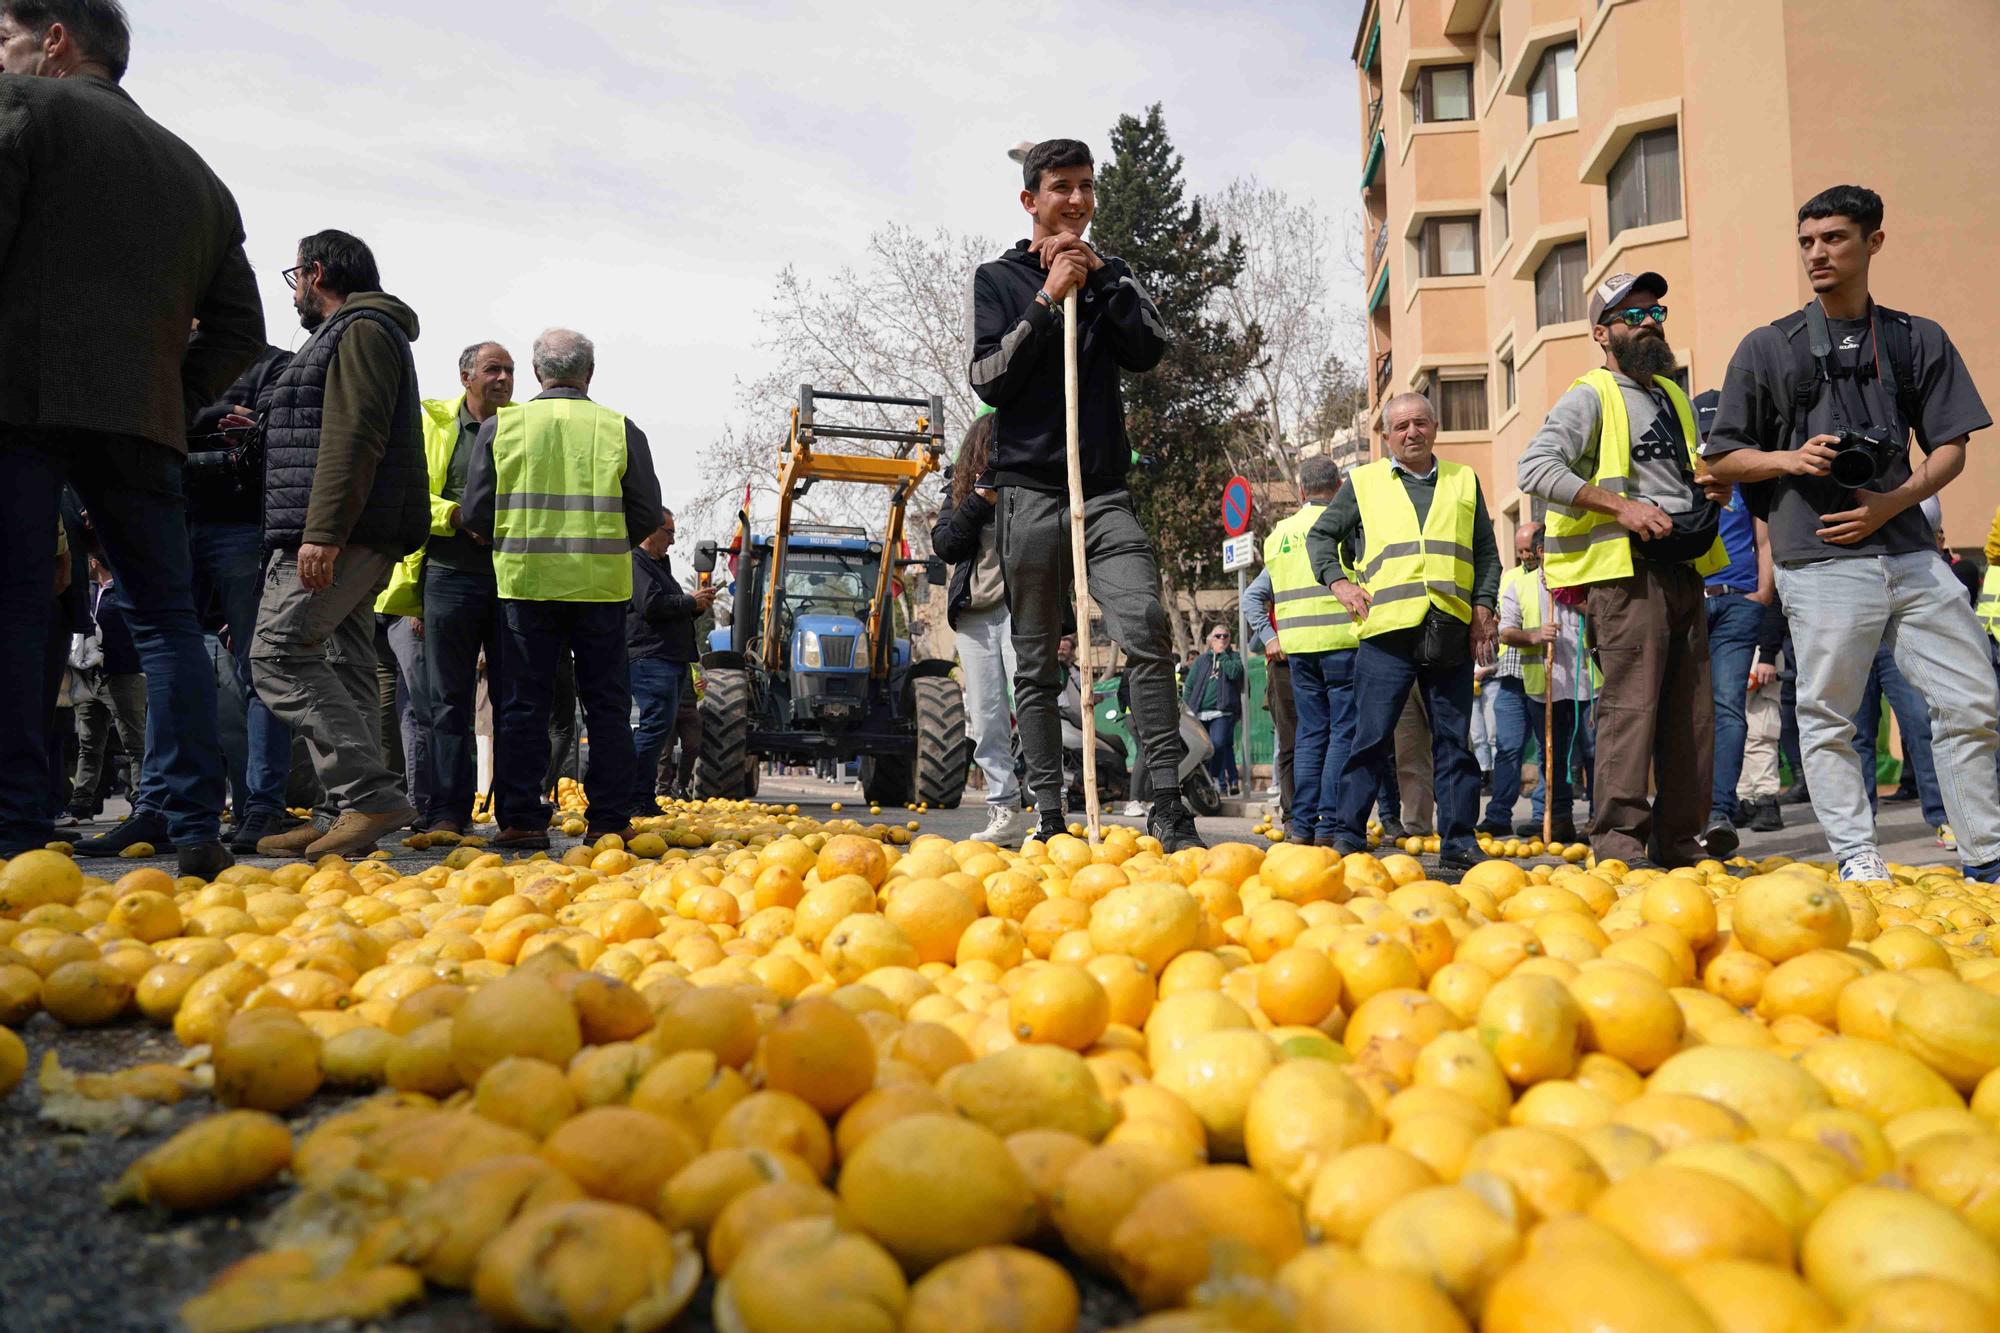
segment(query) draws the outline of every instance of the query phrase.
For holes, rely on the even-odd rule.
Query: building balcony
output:
[[[1413,126],[1404,142],[1403,162],[1411,189],[1411,203],[1420,206],[1430,201],[1480,199],[1485,193],[1481,178],[1479,125],[1475,120]]]
[[[1378,398],[1385,392],[1393,374],[1392,351],[1384,351],[1376,358],[1374,372],[1374,389]]]
[[[1367,192],[1376,185],[1381,175],[1385,154],[1385,145],[1382,133],[1378,128],[1374,133],[1365,157],[1361,186],[1362,192]]]
[[[1389,233],[1389,229],[1386,223],[1377,229],[1371,252],[1368,269],[1371,275],[1377,271],[1385,255]]]
[[[1380,129],[1383,114],[1384,100],[1382,96],[1378,95],[1369,103],[1367,129],[1364,135],[1364,139],[1372,137]]]

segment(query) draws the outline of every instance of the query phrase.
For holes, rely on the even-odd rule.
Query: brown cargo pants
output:
[[[1595,813],[1590,832],[1591,848],[1599,859],[1648,857],[1668,866],[1695,863],[1705,855],[1698,841],[1709,806],[1714,740],[1714,727],[1704,582],[1691,565],[1663,565],[1635,559],[1635,572],[1627,578],[1588,585],[1586,592],[1588,627],[1604,681],[1595,706]],[[1649,778],[1657,791],[1649,802]]]

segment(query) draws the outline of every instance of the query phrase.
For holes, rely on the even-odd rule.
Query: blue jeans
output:
[[[60,488],[68,480],[88,510],[129,608],[128,621],[147,682],[151,756],[163,780],[158,807],[176,844],[215,842],[226,792],[212,672],[194,601],[181,457],[168,447],[130,437],[75,431],[56,432],[0,427],[0,845],[41,846],[51,833],[49,731],[45,669],[51,634],[64,632],[55,622],[52,592]]]
[[[1203,722],[1213,749],[1208,765],[1211,776],[1223,787],[1234,786],[1239,780],[1234,743],[1236,716],[1226,715]]]
[[[1534,715],[1539,714],[1539,701],[1528,699],[1520,677],[1505,676],[1493,678],[1495,739],[1492,795],[1484,817],[1484,824],[1512,836],[1514,805],[1521,795],[1521,767],[1529,738],[1540,733]],[[1542,775],[1532,796],[1531,807],[1535,819],[1542,815],[1547,787],[1548,758],[1543,756]],[[1564,819],[1569,817],[1568,807],[1558,807]]]
[[[551,602],[501,600],[505,628],[502,643],[504,697],[495,712],[495,782],[496,811],[503,829],[546,829],[549,813],[541,780],[548,760],[550,709],[559,654],[573,653],[576,696],[583,706],[591,749],[584,779],[591,833],[616,832],[626,827],[636,764],[630,720],[631,688],[625,637],[625,602]]]
[[[1733,820],[1747,734],[1746,705],[1748,676],[1765,608],[1741,593],[1706,598],[1715,734],[1710,819],[1720,816]]]
[[[1352,651],[1328,651],[1288,655],[1296,723],[1292,744],[1293,792],[1290,819],[1291,837],[1301,840],[1333,835],[1340,776],[1352,739]],[[1345,735],[1336,726],[1336,719],[1345,724]]]
[[[1337,835],[1342,846],[1366,847],[1366,817],[1378,790],[1395,788],[1393,741],[1396,724],[1413,687],[1421,690],[1432,733],[1433,781],[1442,849],[1464,855],[1479,855],[1474,829],[1481,773],[1469,747],[1473,670],[1471,660],[1450,668],[1417,667],[1413,657],[1420,629],[1388,632],[1362,641],[1354,656],[1354,692],[1355,724],[1353,748],[1342,771],[1338,803]]]
[[[633,809],[649,815],[657,812],[654,794],[660,754],[675,733],[681,693],[689,678],[689,665],[656,657],[639,657],[630,661],[631,692],[640,714],[633,740],[636,754],[635,787],[632,799]]]
[[[494,577],[426,561],[423,582],[426,693],[432,731],[429,753],[431,782],[425,822],[447,821],[468,828],[475,800],[477,663],[482,649],[486,654],[489,696],[496,704],[505,697],[504,621]],[[534,772],[539,776],[547,762],[546,749]]]
[[[1874,774],[1882,699],[1886,696],[1902,734],[1903,751],[1914,779],[1924,817],[1933,829],[1949,822],[1937,779],[1932,748],[1928,705],[1898,668],[1892,650],[1886,643],[1878,650],[1863,690],[1861,707],[1854,716],[1856,753],[1861,757],[1871,812],[1879,803]]]
[[[238,821],[251,812],[281,814],[291,762],[291,735],[257,695],[251,681],[250,652],[263,580],[265,553],[260,525],[247,523],[195,522],[189,528],[195,606],[218,605],[226,624],[236,677],[246,699],[244,766],[229,773]],[[135,808],[158,812],[165,783],[152,758],[158,748],[149,711],[148,762],[141,776]]]

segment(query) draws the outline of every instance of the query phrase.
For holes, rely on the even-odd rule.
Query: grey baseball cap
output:
[[[1619,273],[1606,278],[1592,291],[1588,306],[1588,320],[1593,325],[1600,323],[1606,309],[1622,309],[1634,291],[1643,288],[1663,297],[1668,289],[1666,281],[1659,273],[1650,271],[1635,275],[1628,273]]]

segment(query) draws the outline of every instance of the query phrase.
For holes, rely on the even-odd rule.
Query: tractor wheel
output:
[[[959,682],[948,677],[923,677],[914,682],[916,734],[915,777],[916,800],[932,808],[947,809],[959,807],[968,778],[973,745],[967,731],[963,691]]]
[[[912,781],[911,762],[907,757],[870,755],[862,757],[859,767],[864,799],[872,804],[883,806],[909,806],[914,800]]]
[[[701,726],[701,746],[694,772],[694,785],[697,796],[704,799],[745,799],[754,790],[756,757],[749,752],[748,741],[751,728],[750,686],[747,672],[731,669],[711,669],[704,674],[704,694],[698,709]]]

